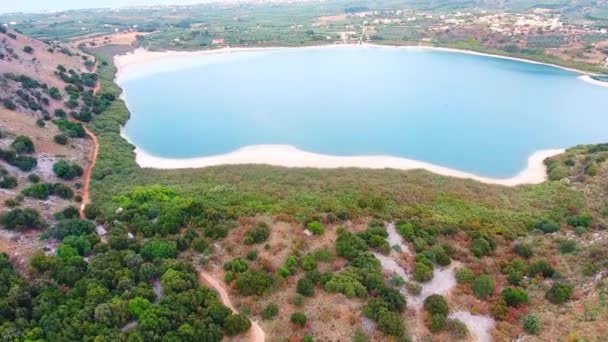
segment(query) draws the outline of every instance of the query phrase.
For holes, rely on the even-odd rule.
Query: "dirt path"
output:
[[[79,210],[79,214],[81,219],[85,219],[84,210],[87,204],[91,203],[90,196],[90,184],[91,174],[96,162],[98,155],[99,149],[99,145],[97,137],[84,125],[83,125],[86,135],[91,139],[93,143],[93,147],[90,154],[90,162],[89,166],[85,170],[83,180],[84,184],[83,185],[82,201]],[[98,95],[100,91],[102,82],[98,81],[93,91],[94,95]],[[96,64],[94,73],[98,69]]]
[[[239,313],[238,312],[232,303],[228,294],[223,284],[217,281],[212,275],[205,271],[198,269],[200,281],[206,284],[211,287],[217,291],[223,304],[229,308],[235,313]],[[255,342],[265,342],[265,334],[261,327],[255,321],[251,321],[252,325],[248,334],[249,340]]]
[[[90,184],[91,174],[96,162],[98,156],[99,148],[99,144],[96,136],[85,126],[83,126],[87,136],[91,139],[93,143],[93,147],[91,151],[90,158],[90,162],[89,166],[85,169],[83,179],[83,188],[82,199],[80,207],[79,212],[81,219],[85,219],[84,210],[86,205],[90,203]]]

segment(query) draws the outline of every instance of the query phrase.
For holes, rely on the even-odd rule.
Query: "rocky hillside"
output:
[[[1,214],[12,213],[2,217],[3,224],[10,231],[23,233],[3,239],[2,250],[15,257],[17,265],[27,264],[27,251],[42,244],[36,234],[27,234],[42,225],[46,226],[64,217],[77,217],[79,204],[82,199],[83,175],[90,162],[92,144],[86,133],[82,122],[86,122],[96,113],[100,113],[111,100],[94,95],[97,83],[94,59],[55,42],[42,42],[2,27],[0,31],[0,198]]]

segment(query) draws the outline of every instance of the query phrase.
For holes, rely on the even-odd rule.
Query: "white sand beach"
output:
[[[211,166],[226,165],[261,164],[276,166],[296,168],[342,168],[395,169],[404,170],[423,169],[440,175],[460,178],[471,179],[485,183],[512,186],[523,184],[537,184],[546,180],[546,169],[543,161],[547,158],[564,152],[563,148],[537,151],[529,157],[527,167],[516,176],[502,179],[485,177],[424,162],[405,158],[384,155],[366,156],[335,156],[308,152],[289,145],[256,145],[242,148],[230,153],[215,156],[179,159],[156,157],[138,148],[135,150],[137,163],[142,167],[160,169],[172,169],[199,168]]]
[[[449,52],[496,58],[552,67],[581,74],[581,79],[602,86],[606,86],[606,82],[594,80],[589,76],[596,76],[597,74],[587,72],[554,64],[540,62],[526,59],[459,49],[429,46],[425,45],[412,45],[400,46],[384,45],[368,43],[360,44],[340,44],[318,45],[298,47],[259,47],[245,48],[239,47],[235,48],[227,47],[217,49],[193,51],[150,51],[140,48],[133,52],[122,55],[115,56],[114,62],[118,70],[116,78],[119,82],[127,77],[130,78],[137,75],[136,67],[140,68],[139,71],[146,70],[141,67],[163,61],[173,61],[178,60],[183,63],[168,63],[162,67],[171,66],[169,70],[161,68],[160,70],[156,69],[155,72],[164,71],[169,71],[175,69],[181,69],[189,65],[188,61],[192,62],[192,57],[202,56],[225,55],[230,53],[245,52],[268,52],[289,49],[321,49],[350,47],[365,48],[408,49]],[[130,75],[132,71],[136,75]],[[148,68],[147,72],[151,72]]]
[[[584,76],[580,76],[579,79],[592,84],[604,87],[608,87],[608,82],[602,81],[601,81],[594,79],[589,75],[582,75]]]
[[[211,166],[226,165],[261,164],[283,167],[314,168],[342,168],[395,169],[404,170],[423,169],[440,175],[474,180],[490,184],[509,186],[541,183],[547,179],[544,159],[564,152],[564,149],[553,149],[537,151],[529,157],[527,167],[514,177],[506,178],[497,178],[485,177],[421,161],[386,155],[354,156],[336,156],[307,152],[290,145],[257,145],[245,147],[229,153],[213,156],[189,158],[166,158],[155,156],[139,148],[135,150],[137,163],[142,167],[160,169],[202,168]],[[204,59],[191,57],[204,56],[213,56],[213,58],[224,58],[236,52],[271,51],[282,49],[323,49],[338,48],[347,46],[365,48],[410,49],[432,50],[479,55],[538,64],[546,64],[537,62],[502,56],[485,54],[471,51],[424,46],[391,46],[366,44],[348,45],[342,44],[302,47],[235,48],[225,48],[213,50],[191,51],[174,51],[156,52],[139,49],[131,53],[115,57],[115,64],[118,68],[117,83],[153,72],[177,70],[186,67],[192,63],[204,63]],[[552,66],[576,72],[578,71],[552,65]],[[123,99],[127,102],[124,92]]]

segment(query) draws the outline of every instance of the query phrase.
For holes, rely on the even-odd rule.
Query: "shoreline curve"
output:
[[[527,167],[515,176],[507,178],[496,178],[480,176],[471,173],[416,160],[386,155],[354,156],[337,156],[315,153],[302,150],[290,145],[252,145],[225,154],[212,156],[187,158],[165,158],[152,155],[137,147],[135,151],[137,164],[142,168],[165,169],[191,169],[225,165],[266,165],[291,168],[307,168],[330,169],[348,168],[414,170],[421,169],[443,176],[473,180],[488,184],[511,186],[542,183],[547,180],[547,175],[544,160],[549,157],[563,153],[566,149],[551,149],[536,151],[528,159]]]
[[[601,76],[600,74],[589,72],[555,64],[541,62],[528,59],[474,51],[454,48],[430,46],[428,45],[388,45],[368,43],[360,44],[337,44],[317,45],[294,47],[235,47],[237,48],[226,47],[215,49],[188,51],[169,50],[165,51],[151,51],[140,48],[128,53],[114,56],[114,64],[118,70],[114,79],[118,83],[126,77],[128,69],[136,65],[149,64],[167,59],[225,54],[241,52],[267,52],[284,50],[307,49],[321,49],[350,47],[365,48],[404,49],[434,51],[456,53],[515,61],[525,63],[547,66],[579,74],[579,79],[600,86],[608,87],[608,82],[595,80],[590,76]],[[182,69],[184,66],[175,66],[176,70]],[[163,72],[169,70],[158,70],[155,72]]]
[[[550,149],[535,151],[528,159],[527,167],[516,175],[508,178],[498,178],[486,177],[463,171],[412,159],[387,155],[353,156],[335,156],[304,151],[290,145],[259,145],[247,146],[225,154],[211,156],[187,158],[167,158],[156,156],[147,152],[133,144],[123,130],[120,135],[135,146],[136,162],[140,167],[158,169],[190,169],[224,165],[238,165],[257,164],[293,168],[318,168],[323,169],[348,168],[409,170],[422,169],[439,175],[464,179],[470,179],[484,183],[508,186],[528,184],[537,184],[547,180],[546,168],[543,162],[546,158],[563,153],[566,149]],[[467,50],[419,45],[402,46],[382,45],[365,43],[363,44],[339,44],[296,47],[279,47],[225,48],[210,50],[188,51],[149,51],[141,48],[127,54],[115,56],[114,63],[117,68],[115,82],[120,85],[131,67],[154,63],[163,60],[177,58],[259,51],[275,51],[287,49],[316,49],[349,47],[399,49],[413,49],[459,53],[510,60],[553,67],[579,74],[578,79],[600,86],[608,86],[608,83],[595,80],[590,76],[594,74],[562,66],[518,58],[491,54]],[[124,90],[121,96],[130,113],[134,113],[129,107]],[[177,65],[176,69],[184,68],[184,65]],[[147,70],[146,75],[151,71]]]

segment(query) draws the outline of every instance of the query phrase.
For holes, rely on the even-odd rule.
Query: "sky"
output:
[[[75,9],[98,8],[104,7],[109,8],[129,6],[166,5],[180,5],[206,2],[201,0],[112,0],[0,0],[0,13],[26,12],[49,11]]]

